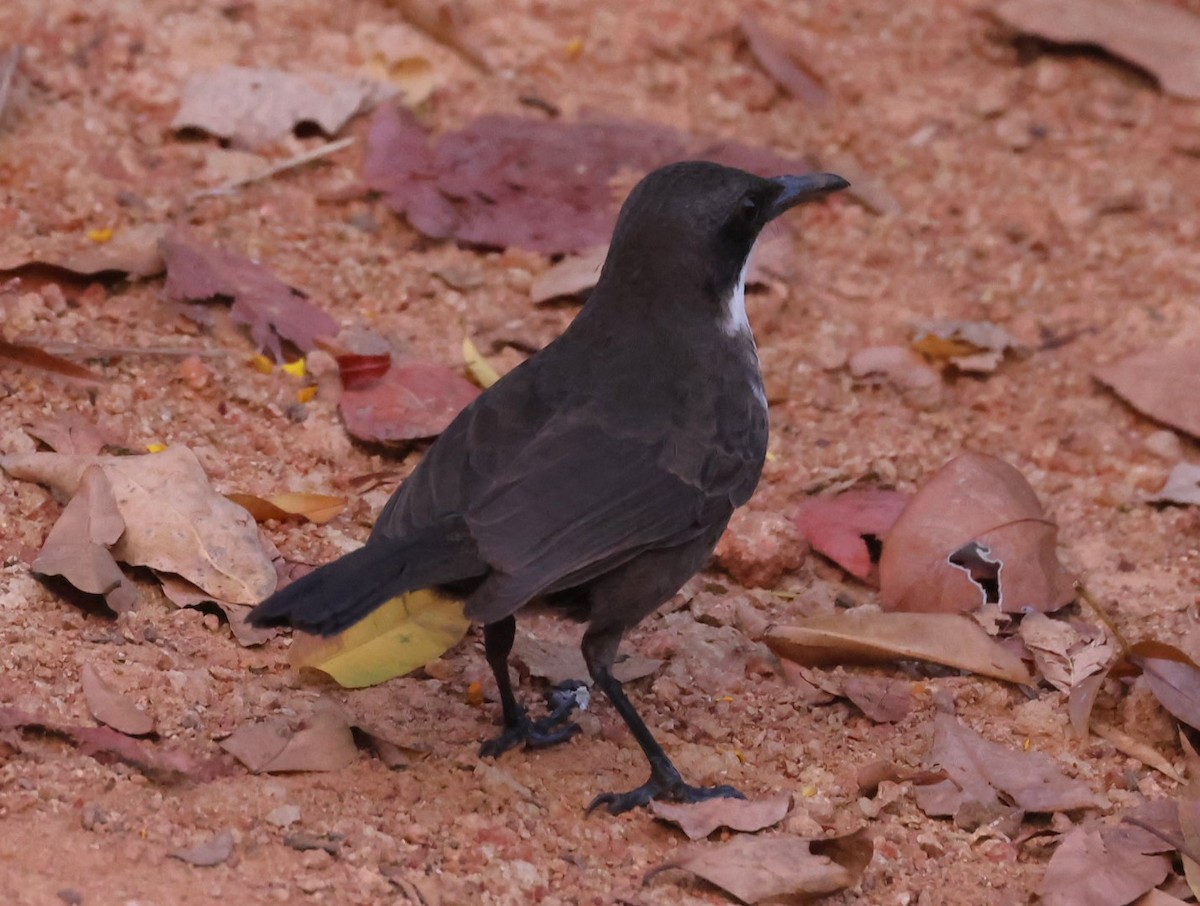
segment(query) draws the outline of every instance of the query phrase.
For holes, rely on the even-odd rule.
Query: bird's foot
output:
[[[581,731],[579,726],[567,720],[576,707],[583,709],[588,705],[588,690],[580,681],[569,680],[547,690],[546,699],[552,710],[545,717],[533,721],[523,710],[516,721],[506,726],[502,733],[481,745],[480,752],[481,757],[497,757],[510,749],[520,746],[528,748],[546,748],[565,742]]]
[[[623,793],[606,792],[597,796],[587,808],[588,814],[603,806],[612,814],[617,815],[635,808],[646,806],[652,800],[666,800],[683,803],[696,803],[715,798],[730,798],[745,799],[744,795],[734,787],[727,785],[705,787],[686,784],[672,766],[670,771],[662,772],[655,770],[648,781],[639,787]]]

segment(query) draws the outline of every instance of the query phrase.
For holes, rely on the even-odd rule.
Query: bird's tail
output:
[[[378,538],[305,576],[273,594],[257,606],[247,618],[255,627],[288,626],[322,636],[334,635],[359,621],[393,597],[423,588],[460,581],[484,575],[489,570],[463,525],[440,525],[403,539]]]

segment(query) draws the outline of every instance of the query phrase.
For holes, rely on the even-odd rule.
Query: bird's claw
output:
[[[732,786],[724,785],[705,787],[686,784],[681,779],[661,778],[653,775],[646,783],[632,790],[622,793],[607,792],[598,795],[587,808],[588,815],[603,805],[612,814],[617,815],[635,808],[647,806],[651,800],[666,800],[683,803],[696,803],[715,798],[728,798],[745,799],[745,795]]]
[[[520,746],[527,748],[546,748],[565,742],[581,731],[579,726],[567,720],[575,708],[586,708],[588,692],[584,684],[576,680],[568,680],[553,687],[546,692],[546,699],[552,711],[544,717],[533,721],[523,712],[516,723],[506,726],[501,734],[482,743],[479,754],[483,757],[497,757],[510,749]]]

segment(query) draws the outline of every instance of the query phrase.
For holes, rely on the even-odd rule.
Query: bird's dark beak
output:
[[[773,202],[769,211],[769,219],[773,219],[798,204],[826,194],[848,188],[850,184],[846,179],[832,173],[810,173],[801,175],[788,175],[775,178],[771,180],[783,189]]]

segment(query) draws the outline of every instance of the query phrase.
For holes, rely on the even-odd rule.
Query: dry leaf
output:
[[[161,246],[168,274],[164,291],[167,298],[179,302],[196,302],[215,299],[232,299],[231,314],[234,320],[249,327],[252,340],[278,360],[282,358],[281,340],[289,341],[305,352],[313,351],[320,337],[333,337],[338,331],[338,326],[331,316],[307,301],[305,294],[285,284],[263,265],[226,250],[201,242],[176,229],[163,239]]]
[[[111,608],[118,613],[132,610],[137,600],[136,589],[124,575],[110,549],[124,533],[125,525],[107,476],[100,466],[92,465],[83,470],[77,490],[52,528],[41,550],[31,566],[32,571],[41,575],[62,576],[76,588],[90,594],[103,595]]]
[[[90,662],[83,666],[81,676],[82,689],[89,711],[96,720],[130,736],[144,736],[154,731],[154,720],[132,701],[105,682]]]
[[[829,96],[822,84],[802,63],[795,48],[790,46],[778,35],[766,28],[756,16],[746,12],[738,19],[738,25],[752,54],[761,67],[781,87],[795,97],[811,105],[818,106],[828,102]]]
[[[680,803],[651,801],[650,808],[655,817],[663,821],[676,824],[690,840],[704,839],[720,828],[727,828],[734,831],[752,833],[775,825],[785,818],[792,806],[792,796],[788,793],[782,793],[765,799],[754,801],[732,798],[716,798],[694,803]]]
[[[1125,846],[1109,845],[1101,831],[1078,826],[1068,833],[1051,858],[1038,891],[1042,903],[1048,906],[1123,906],[1162,882],[1170,872],[1170,860],[1163,855],[1143,854]]]
[[[1056,43],[1097,45],[1153,74],[1167,93],[1190,99],[1200,99],[1200,18],[1183,8],[1154,0],[1007,0],[996,7],[995,14],[1012,27]]]
[[[877,723],[893,723],[901,720],[908,715],[912,708],[912,683],[885,677],[855,675],[847,679],[843,687],[842,694],[861,710],[868,718]]]
[[[947,363],[964,372],[983,373],[994,371],[1007,353],[1020,354],[1025,351],[1023,345],[1004,328],[992,322],[937,319],[920,323],[916,327],[912,348],[927,359]]]
[[[254,773],[306,771],[335,771],[345,768],[358,757],[349,720],[337,705],[327,701],[318,702],[301,728],[293,732],[282,718],[242,725],[231,735],[220,742],[221,746]]]
[[[1171,503],[1185,505],[1200,505],[1200,465],[1188,463],[1178,463],[1173,467],[1163,488],[1151,499],[1156,502]]]
[[[167,855],[171,858],[175,858],[197,867],[212,867],[224,863],[232,854],[234,846],[234,839],[232,831],[226,830],[204,841],[184,850],[171,851]]]
[[[106,242],[95,242],[82,232],[59,233],[27,238],[12,234],[0,239],[0,274],[35,265],[42,265],[85,276],[108,274],[124,274],[133,279],[147,278],[161,273],[165,265],[158,246],[167,229],[161,224],[147,223],[118,229]]]
[[[479,389],[457,372],[442,364],[424,361],[393,362],[382,378],[364,387],[345,388],[339,406],[348,432],[356,438],[370,442],[393,443],[432,437],[441,433],[461,410],[478,396]]]
[[[790,626],[773,626],[768,628],[764,641],[778,655],[806,666],[822,666],[856,663],[877,664],[911,659],[931,662],[1020,684],[1028,684],[1031,679],[1020,658],[1003,647],[968,617],[952,614],[894,614],[875,612],[846,611],[806,619]]]
[[[295,667],[310,667],[331,675],[340,685],[350,688],[366,687],[406,674],[433,661],[460,641],[471,623],[464,616],[462,603],[428,590],[422,590],[391,599],[362,620],[329,639],[296,632],[289,654],[289,662]]]
[[[45,444],[55,452],[69,454],[94,455],[100,453],[105,446],[119,444],[119,438],[110,431],[77,414],[64,414],[51,419],[24,426],[26,433]]]
[[[597,246],[578,255],[569,255],[536,277],[530,287],[530,298],[536,305],[558,298],[586,294],[596,285],[608,252],[608,244]]]
[[[88,467],[101,466],[111,486],[125,530],[111,551],[118,561],[179,574],[222,601],[255,605],[274,590],[277,580],[275,570],[262,545],[256,524],[245,510],[215,492],[196,457],[187,447],[172,447],[161,453],[132,456],[76,456],[45,452],[0,457],[0,467],[16,478],[51,485],[61,495],[74,496]]]
[[[960,612],[996,604],[1003,612],[1054,611],[1074,599],[1073,581],[1057,559],[1057,525],[1046,517],[1037,496],[1018,470],[996,457],[970,452],[958,456],[935,473],[910,501],[886,537],[880,562],[880,603],[886,610]]]
[[[171,125],[175,129],[195,128],[229,139],[241,148],[256,148],[281,138],[301,123],[312,122],[328,135],[335,135],[354,115],[366,111],[396,91],[389,83],[317,72],[291,73],[276,70],[223,66],[213,71],[192,75],[183,87],[181,106]]]
[[[1129,652],[1129,660],[1140,667],[1151,691],[1167,711],[1184,723],[1194,728],[1200,728],[1200,667],[1187,655],[1176,647],[1156,641],[1143,641],[1132,646]]]
[[[102,377],[89,369],[56,355],[51,354],[36,346],[10,342],[0,337],[0,365],[7,364],[22,368],[51,374],[92,387],[96,387],[102,385]]]
[[[264,498],[249,494],[226,494],[228,499],[250,512],[258,523],[271,519],[283,521],[296,516],[317,524],[324,524],[339,515],[346,508],[347,500],[341,497],[302,492],[286,492]]]
[[[815,840],[791,836],[769,837],[739,836],[727,843],[719,845],[698,844],[690,846],[663,864],[647,872],[642,882],[648,882],[667,869],[682,869],[700,877],[744,903],[751,904],[778,898],[819,897],[853,886],[870,860],[874,848],[865,832],[860,831],[845,837]]]
[[[858,578],[866,580],[871,576],[874,566],[865,538],[882,539],[912,496],[905,493],[880,489],[849,490],[831,497],[808,498],[796,510],[793,520],[801,534],[813,548]]]
[[[952,815],[960,826],[975,827],[993,821],[1011,811],[1010,802],[1022,811],[1042,813],[1100,807],[1103,803],[1085,783],[1065,777],[1049,756],[1036,751],[1022,752],[990,741],[966,727],[952,713],[939,712],[934,717],[935,738],[926,763],[947,772],[948,779],[937,784],[915,787],[917,805],[930,816]]]
[[[1018,630],[1018,634],[1029,650],[1042,677],[1059,691],[1069,692],[1090,676],[1101,672],[1116,659],[1116,653],[1110,637],[1096,626],[1087,627],[1087,638],[1072,625],[1060,620],[1053,620],[1040,613],[1032,613],[1025,616]]]
[[[458,53],[483,73],[490,73],[492,68],[480,49],[466,39],[463,34],[464,27],[459,5],[449,0],[394,0],[408,22],[435,40]]]
[[[1094,376],[1144,414],[1158,421],[1200,438],[1200,346],[1170,346],[1143,352],[1097,370]],[[1200,61],[1200,53],[1195,58]]]
[[[901,393],[907,405],[920,410],[933,410],[941,403],[944,391],[942,375],[912,350],[901,346],[881,346],[862,349],[851,356],[847,363],[851,375],[860,380],[880,375]]]

